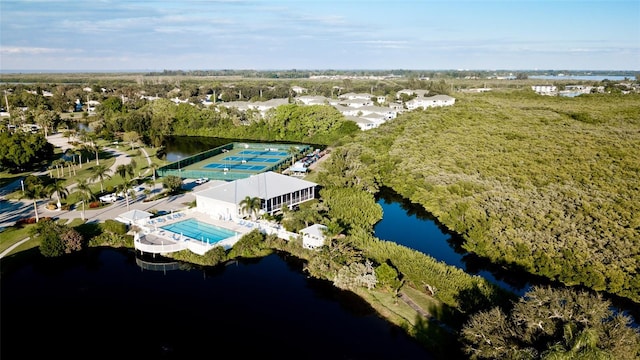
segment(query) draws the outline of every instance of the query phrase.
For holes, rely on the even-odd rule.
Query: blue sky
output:
[[[52,70],[71,71],[235,69],[277,70],[290,69],[413,69],[422,70],[453,69],[490,70],[496,69],[615,70],[640,70],[640,0],[611,1],[545,0],[460,1],[344,0],[292,0],[282,1],[260,0],[125,1],[119,0],[68,1],[0,0],[0,70]]]

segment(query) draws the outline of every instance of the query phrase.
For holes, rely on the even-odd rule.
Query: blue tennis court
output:
[[[225,164],[215,163],[211,163],[204,166],[204,168],[211,169],[219,169],[224,170],[225,168],[229,170],[238,170],[259,171],[263,170],[267,167],[260,165],[238,164]]]
[[[187,237],[210,244],[214,244],[231,237],[235,236],[237,233],[233,231],[210,224],[199,221],[193,218],[185,220],[161,227],[163,229],[179,235]]]
[[[239,162],[245,161],[246,162],[250,162],[271,163],[275,163],[282,160],[281,158],[262,157],[260,156],[248,157],[232,156],[228,156],[223,159],[224,161]]]
[[[276,156],[281,157],[285,157],[289,155],[287,152],[285,152],[269,150],[260,151],[256,150],[243,150],[238,153],[240,154],[249,155]]]

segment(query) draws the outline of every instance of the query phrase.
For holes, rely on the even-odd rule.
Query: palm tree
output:
[[[76,184],[76,189],[74,192],[75,195],[76,193],[80,196],[82,204],[82,220],[85,221],[85,204],[90,201],[95,199],[95,196],[92,192],[89,184],[86,179],[79,179]]]
[[[99,165],[99,153],[101,149],[101,146],[96,143],[93,143],[92,148],[95,152],[96,158],[96,165]]]
[[[254,221],[257,217],[257,213],[261,208],[261,198],[257,197],[246,196],[239,204],[241,208],[242,213],[249,213]]]
[[[156,163],[152,163],[148,166],[151,171],[152,171],[153,183],[153,184],[155,188],[156,176],[156,171],[159,167],[160,166]]]
[[[91,134],[87,134],[87,137],[90,141],[90,145],[88,145],[88,148],[95,152],[96,160],[96,165],[99,165],[99,153],[101,149],[101,146],[97,144],[96,139],[97,141],[97,135],[93,133],[89,133]]]
[[[105,179],[110,179],[113,177],[109,174],[111,170],[108,168],[103,164],[101,165],[97,165],[92,168],[90,180],[93,181],[98,180],[100,183],[101,189],[101,193],[104,192],[104,183]]]
[[[126,201],[127,210],[129,210],[130,205],[129,202],[129,196],[134,194],[133,193],[134,181],[132,180],[127,181],[126,178],[122,184],[118,186],[119,193],[120,193],[124,194]]]
[[[41,199],[49,196],[48,189],[44,186],[43,181],[39,178],[33,175],[29,175],[24,181],[25,186],[24,189],[25,189],[22,196],[27,198],[33,200],[35,215],[36,222],[40,221],[37,207],[37,201]]]
[[[82,168],[82,156],[81,158],[82,153],[79,148],[78,148],[75,147],[69,150],[68,150],[73,157],[74,165],[75,163],[75,158],[77,154],[78,156],[78,163],[80,168]]]
[[[53,182],[48,185],[48,189],[47,191],[52,193],[50,194],[56,194],[57,204],[57,208],[60,209],[61,207],[61,199],[66,199],[69,193],[68,188],[64,185],[64,181],[60,180],[54,180]]]
[[[115,172],[122,177],[123,181],[126,181],[126,176],[128,175],[131,177],[133,177],[135,173],[134,172],[135,169],[134,166],[131,166],[131,162],[130,164],[122,164],[117,166]]]
[[[62,159],[56,159],[51,163],[53,167],[54,165],[56,169],[56,174],[58,178],[63,177],[64,177],[64,169],[63,164],[64,160]],[[63,170],[62,175],[60,173],[60,169],[61,165]]]

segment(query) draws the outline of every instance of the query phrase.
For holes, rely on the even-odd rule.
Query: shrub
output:
[[[89,208],[98,208],[102,206],[100,205],[102,205],[100,201],[94,201],[89,204]]]
[[[109,219],[104,221],[101,225],[101,227],[104,232],[108,232],[116,234],[123,235],[127,233],[127,225],[121,222],[115,220]]]

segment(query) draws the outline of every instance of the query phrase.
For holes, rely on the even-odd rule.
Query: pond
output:
[[[257,260],[235,262],[225,266],[202,268],[184,264],[170,267],[178,270],[151,271],[149,266],[139,266],[140,260],[133,252],[110,249],[90,249],[86,253],[60,259],[45,259],[33,248],[29,254],[20,254],[31,259],[2,273],[2,329],[1,338],[3,358],[49,358],[80,359],[120,357],[193,359],[197,357],[218,358],[253,358],[256,353],[265,358],[299,359],[434,359],[432,355],[400,329],[380,318],[366,302],[349,292],[340,291],[329,282],[307,277],[302,270],[302,263],[283,254],[273,254]]]

